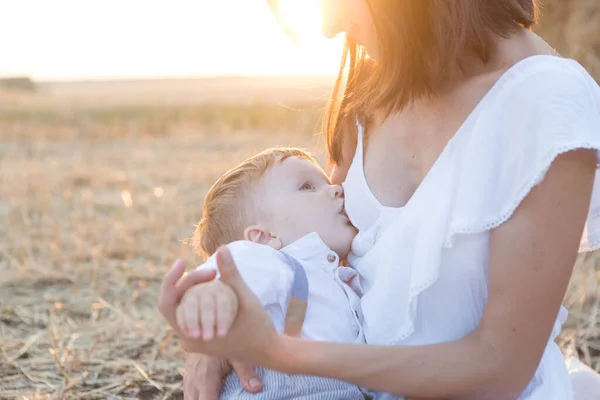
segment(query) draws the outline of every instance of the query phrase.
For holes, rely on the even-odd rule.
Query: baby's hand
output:
[[[177,322],[182,332],[191,338],[199,338],[201,335],[204,341],[211,340],[214,336],[216,327],[216,334],[220,336],[225,336],[232,324],[237,314],[238,308],[238,300],[236,295],[232,288],[226,284],[218,280],[207,282],[194,286],[185,292],[179,305],[176,310]]]

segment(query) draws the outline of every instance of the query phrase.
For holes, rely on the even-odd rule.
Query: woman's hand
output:
[[[268,315],[263,309],[258,299],[247,286],[240,275],[228,249],[224,247],[217,252],[217,264],[221,275],[220,280],[232,287],[238,297],[239,305],[238,313],[231,329],[207,341],[200,339],[191,339],[181,332],[177,322],[176,309],[185,291],[197,284],[210,281],[216,276],[216,270],[198,270],[191,272],[181,279],[184,269],[182,261],[176,262],[172,268],[165,276],[161,289],[161,293],[158,306],[160,311],[180,338],[182,346],[186,352],[202,353],[224,359],[238,360],[253,364],[268,367],[273,363],[273,354],[276,354],[277,345],[280,341],[280,337],[276,331]]]
[[[263,309],[258,299],[247,286],[240,275],[228,249],[223,247],[217,253],[217,263],[221,275],[220,280],[232,287],[238,297],[239,305],[238,313],[231,328],[209,340],[193,339],[180,335],[182,346],[187,352],[198,352],[225,359],[234,359],[268,367],[273,365],[277,347],[280,337],[268,315]],[[182,275],[178,271],[179,266],[175,265],[165,279],[165,286],[177,289],[170,290],[175,294],[168,294],[169,290],[163,288],[160,305],[161,311],[173,328],[178,332],[175,311],[177,304],[174,300],[179,294],[178,286],[186,286],[190,283],[179,283],[176,277]],[[198,275],[191,280],[210,280],[207,275]]]
[[[178,336],[183,337],[182,333],[178,326],[176,312],[178,306],[185,292],[198,284],[208,282],[214,279],[216,275],[216,271],[207,269],[201,270],[194,270],[182,278],[185,271],[185,266],[181,260],[176,260],[171,269],[165,276],[162,283],[160,293],[158,304],[158,308],[161,313],[167,320]]]
[[[236,295],[232,288],[228,285],[219,280],[212,281],[200,284],[194,286],[186,292],[177,307],[177,318],[179,329],[185,332],[187,337],[192,338],[197,338],[202,336],[204,340],[208,340],[215,336],[215,332],[221,331],[226,332],[231,326],[237,314],[238,308],[238,300]]]

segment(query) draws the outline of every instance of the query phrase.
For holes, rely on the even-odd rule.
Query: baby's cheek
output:
[[[312,225],[306,219],[295,215],[290,215],[280,221],[282,222],[279,226],[279,231],[275,233],[282,238],[286,245],[301,238],[303,236],[309,233],[305,227]]]

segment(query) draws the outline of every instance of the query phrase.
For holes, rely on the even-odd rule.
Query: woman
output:
[[[354,261],[367,291],[362,301],[368,345],[316,343],[280,336],[241,279],[227,252],[220,253],[222,278],[237,292],[241,307],[235,324],[225,337],[205,342],[182,339],[184,349],[226,359],[234,359],[285,372],[333,377],[375,390],[419,398],[509,399],[573,399],[571,384],[561,352],[554,341],[567,314],[561,305],[588,217],[587,247],[598,246],[600,231],[593,229],[599,199],[592,195],[600,140],[600,89],[578,63],[555,56],[551,47],[529,30],[536,19],[535,0],[328,0],[323,0],[325,35],[346,32],[349,73],[344,83],[342,67],[329,110],[327,133],[329,155],[334,167],[331,180],[344,183],[347,213],[360,232],[353,245]],[[213,278],[196,272],[178,284],[183,268],[179,263],[166,276],[160,303],[161,311],[174,327],[174,304],[185,285]],[[224,362],[193,355],[188,365],[209,383],[207,389],[218,387],[219,375],[226,370]],[[248,367],[238,369],[250,388]]]

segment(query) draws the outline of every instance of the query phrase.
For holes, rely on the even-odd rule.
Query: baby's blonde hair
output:
[[[288,147],[277,147],[265,150],[249,158],[227,172],[218,179],[209,190],[205,198],[201,220],[197,226],[193,235],[192,244],[195,251],[205,257],[212,255],[221,246],[243,238],[245,228],[255,222],[248,219],[252,218],[251,205],[251,197],[255,185],[264,174],[277,162],[282,163],[286,158],[295,157],[316,163],[313,157],[301,149]]]

